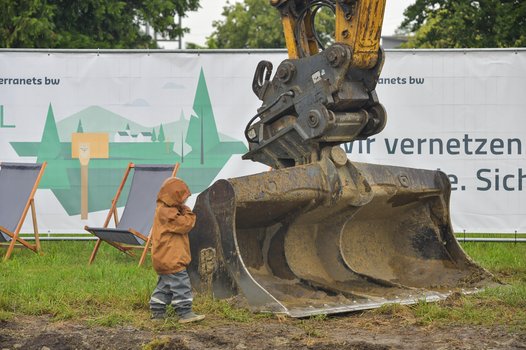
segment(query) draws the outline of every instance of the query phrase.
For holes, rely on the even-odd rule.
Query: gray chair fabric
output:
[[[22,216],[25,207],[30,197],[31,193],[42,167],[41,163],[9,163],[5,162],[0,164],[0,225],[12,232],[16,229]],[[0,242],[4,242],[11,241],[11,237],[0,231]]]
[[[108,241],[134,245],[143,245],[144,241],[131,233],[129,229],[137,231],[145,236],[149,235],[152,224],[156,206],[156,201],[158,193],[163,182],[170,177],[174,169],[174,165],[135,165],[133,175],[133,177],[124,211],[120,220],[116,228],[85,228],[91,233],[100,238]]]

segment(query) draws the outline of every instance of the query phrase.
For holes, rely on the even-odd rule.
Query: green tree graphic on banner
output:
[[[83,133],[83,129],[82,122],[80,119],[78,125],[77,129],[77,133]]]
[[[193,105],[193,109],[196,114],[191,116],[187,135],[186,139],[186,143],[190,145],[192,149],[192,153],[189,158],[195,157],[198,154],[199,163],[204,165],[205,159],[205,154],[209,151],[218,146],[220,142],[213,111],[203,70],[201,70],[196,93]]]

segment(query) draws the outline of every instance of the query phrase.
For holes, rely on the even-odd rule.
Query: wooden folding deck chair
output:
[[[143,263],[150,247],[150,232],[155,212],[157,195],[163,182],[168,178],[175,176],[179,167],[179,163],[172,165],[138,165],[130,163],[119,186],[104,224],[102,228],[85,227],[86,230],[99,238],[89,259],[89,265],[93,262],[102,241],[133,257],[132,249],[143,249],[139,263],[139,267]],[[133,176],[126,204],[120,220],[117,211],[117,203],[130,173],[133,169]],[[116,228],[107,228],[113,216]]]
[[[3,260],[9,259],[15,247],[24,247],[38,253],[41,249],[38,230],[34,198],[35,193],[46,166],[46,162],[42,163],[10,163],[4,162],[0,164],[0,245],[8,247]],[[32,216],[35,244],[31,244],[19,237],[21,229],[30,208]]]

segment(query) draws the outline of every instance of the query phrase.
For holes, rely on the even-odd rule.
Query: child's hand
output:
[[[187,214],[185,213],[191,212],[191,209],[187,206],[183,204],[183,205],[180,206],[180,210],[182,214]]]

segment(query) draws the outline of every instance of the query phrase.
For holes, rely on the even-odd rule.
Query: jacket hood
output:
[[[191,194],[189,189],[185,182],[180,179],[172,177],[164,181],[161,187],[158,195],[157,200],[162,202],[168,206],[175,206],[182,205]]]

